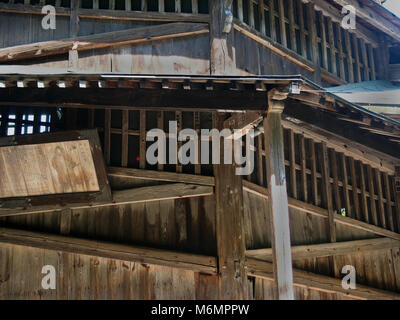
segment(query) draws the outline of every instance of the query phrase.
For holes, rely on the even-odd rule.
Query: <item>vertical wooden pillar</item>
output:
[[[245,243],[244,234],[242,176],[235,174],[235,165],[231,164],[223,164],[224,157],[223,152],[223,139],[221,139],[220,163],[213,166],[215,181],[216,213],[216,230],[219,276],[219,299],[248,299],[248,282],[245,267]],[[220,116],[217,116],[215,128],[222,129],[223,121]]]
[[[228,34],[223,32],[226,15],[225,14],[224,7],[225,3],[230,1],[222,0],[215,0],[210,2],[210,35],[211,52],[210,57],[210,66],[212,75],[234,75],[236,72],[236,67],[233,49],[233,28]]]
[[[274,273],[277,295],[280,300],[294,300],[293,287],[293,279],[291,251],[289,220],[288,200],[286,184],[283,139],[283,133],[281,123],[281,114],[284,108],[284,101],[278,99],[286,98],[286,95],[281,96],[273,90],[269,92],[268,107],[268,113],[264,120],[264,130],[266,154],[266,161],[270,214],[273,255]]]

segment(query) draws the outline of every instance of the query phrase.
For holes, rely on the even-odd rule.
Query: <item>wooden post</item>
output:
[[[291,252],[289,221],[288,198],[287,194],[285,170],[283,140],[283,133],[281,123],[281,114],[284,108],[284,100],[287,95],[278,93],[274,90],[271,90],[268,95],[268,113],[264,120],[264,129],[266,156],[267,175],[269,198],[269,202],[273,254],[274,276],[278,299],[283,300],[294,300],[293,285],[293,278]]]
[[[242,176],[235,174],[235,164],[223,164],[224,155],[223,150],[224,139],[221,139],[220,148],[220,163],[213,166],[215,181],[216,215],[216,230],[219,278],[219,299],[248,299],[248,283],[245,265],[245,248],[243,212]],[[222,130],[224,120],[217,116],[215,127]]]
[[[232,30],[227,34],[223,32],[225,20],[225,15],[224,6],[225,0],[215,0],[210,3],[210,37],[211,45],[210,66],[212,75],[234,75],[236,72],[236,67],[232,44],[233,42],[233,32]]]

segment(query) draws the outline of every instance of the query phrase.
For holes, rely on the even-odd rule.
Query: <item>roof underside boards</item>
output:
[[[150,108],[156,110],[168,108],[185,110],[220,110],[226,112],[252,110],[267,110],[267,91],[274,87],[289,93],[288,106],[297,104],[295,115],[313,125],[316,119],[323,120],[325,115],[329,115],[331,121],[351,127],[350,139],[368,145],[364,137],[369,137],[374,148],[400,158],[400,154],[396,149],[400,140],[400,122],[365,109],[327,91],[300,75],[226,76],[192,76],[119,74],[89,73],[75,73],[62,70],[51,70],[31,68],[15,68],[11,66],[0,66],[0,105],[7,106],[68,107],[93,108],[142,109]],[[317,124],[328,130],[332,123],[319,121]],[[291,90],[291,86],[300,88],[300,93]],[[334,131],[343,126],[336,124]]]

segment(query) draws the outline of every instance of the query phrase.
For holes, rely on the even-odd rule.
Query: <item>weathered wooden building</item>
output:
[[[0,223],[0,299],[400,299],[400,122],[365,109],[327,91],[326,87],[365,81],[389,80],[391,54],[400,46],[400,21],[372,0],[0,0]],[[146,157],[146,133],[155,128],[165,130],[169,138],[175,137],[169,130],[169,121],[177,121],[177,133],[184,129],[255,129],[254,169],[250,175],[236,175],[237,165],[201,163],[150,164]],[[356,29],[344,29],[342,8],[351,4],[356,10]],[[356,274],[356,289],[342,287],[343,266],[354,266]],[[44,266],[54,266],[56,289],[45,289],[42,284]],[[55,6],[55,29],[43,26],[43,5]],[[248,147],[249,142],[244,136],[239,138],[242,149]]]

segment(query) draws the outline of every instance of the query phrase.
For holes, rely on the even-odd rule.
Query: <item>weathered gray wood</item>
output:
[[[268,113],[266,118],[264,118],[264,129],[266,156],[266,161],[269,203],[271,218],[271,233],[274,262],[274,277],[279,299],[294,299],[293,290],[293,282],[291,258],[288,201],[285,172],[283,141],[283,135],[281,123],[281,114],[284,108],[284,103],[281,99],[286,98],[270,90],[268,100]]]

